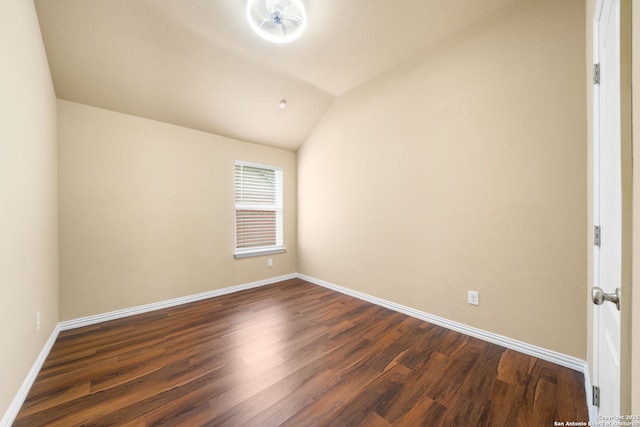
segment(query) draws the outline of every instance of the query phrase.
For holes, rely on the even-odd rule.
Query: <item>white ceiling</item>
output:
[[[401,64],[427,54],[430,49],[452,36],[517,3],[526,3],[532,0],[304,0],[309,20],[305,34],[291,44],[277,45],[264,41],[252,32],[245,18],[246,0],[35,0],[56,93],[59,98],[197,129],[242,140],[293,150],[297,150],[334,98]],[[280,110],[277,102],[287,98],[288,108]]]

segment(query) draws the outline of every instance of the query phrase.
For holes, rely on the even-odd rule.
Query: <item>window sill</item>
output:
[[[237,259],[260,256],[283,253],[286,252],[286,248],[282,246],[277,247],[260,248],[238,251],[234,252],[234,258]]]

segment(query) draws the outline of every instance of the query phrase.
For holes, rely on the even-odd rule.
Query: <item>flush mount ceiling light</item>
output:
[[[248,0],[246,12],[249,23],[254,32],[264,39],[274,43],[288,43],[297,39],[303,32],[306,26],[306,12],[303,4],[301,0]]]

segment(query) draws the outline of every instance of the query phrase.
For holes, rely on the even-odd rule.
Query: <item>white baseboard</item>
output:
[[[585,388],[590,415],[593,421],[594,414],[591,402],[591,385],[587,363],[583,360],[482,330],[408,307],[305,275],[294,273],[262,280],[168,300],[62,322],[57,324],[9,407],[0,421],[0,427],[9,427],[13,422],[38,374],[58,336],[59,332],[152,311],[189,303],[296,278],[393,310],[470,336],[539,358],[583,373],[585,378]]]
[[[295,273],[285,275],[248,283],[186,296],[164,301],[123,309],[101,314],[60,322],[60,330],[63,331],[108,321],[171,307],[211,298],[266,285],[286,280],[293,279],[299,276]]]
[[[60,331],[59,324],[57,324],[54,328],[51,334],[26,377],[17,393],[0,421],[0,427],[8,427],[12,425],[30,390],[36,378],[56,340]]]
[[[0,421],[0,427],[9,427],[13,423],[50,351],[54,344],[60,332],[107,321],[188,303],[231,293],[262,286],[299,277],[296,273],[285,275],[225,288],[149,304],[67,321],[59,322],[53,331],[7,410]]]
[[[408,307],[328,282],[304,275],[297,275],[301,279],[336,291],[407,315],[452,330],[489,342],[562,366],[584,373],[586,368],[586,362],[580,359],[513,339],[456,322]]]
[[[588,363],[584,360],[523,342],[507,337],[489,332],[440,317],[376,297],[302,274],[298,274],[298,278],[320,286],[399,312],[446,328],[532,356],[562,366],[575,370],[583,374],[587,407],[590,421],[595,423],[597,419],[597,410],[592,401],[592,385],[590,377],[590,371]]]

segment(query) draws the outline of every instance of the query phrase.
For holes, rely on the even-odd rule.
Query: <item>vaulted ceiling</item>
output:
[[[58,98],[201,130],[241,140],[297,151],[333,99],[381,74],[424,55],[450,37],[517,3],[527,3],[533,0],[305,0],[308,17],[307,29],[301,38],[289,44],[279,45],[262,40],[252,32],[245,16],[246,0],[35,0],[54,85]],[[277,108],[281,99],[287,99],[287,109]]]

